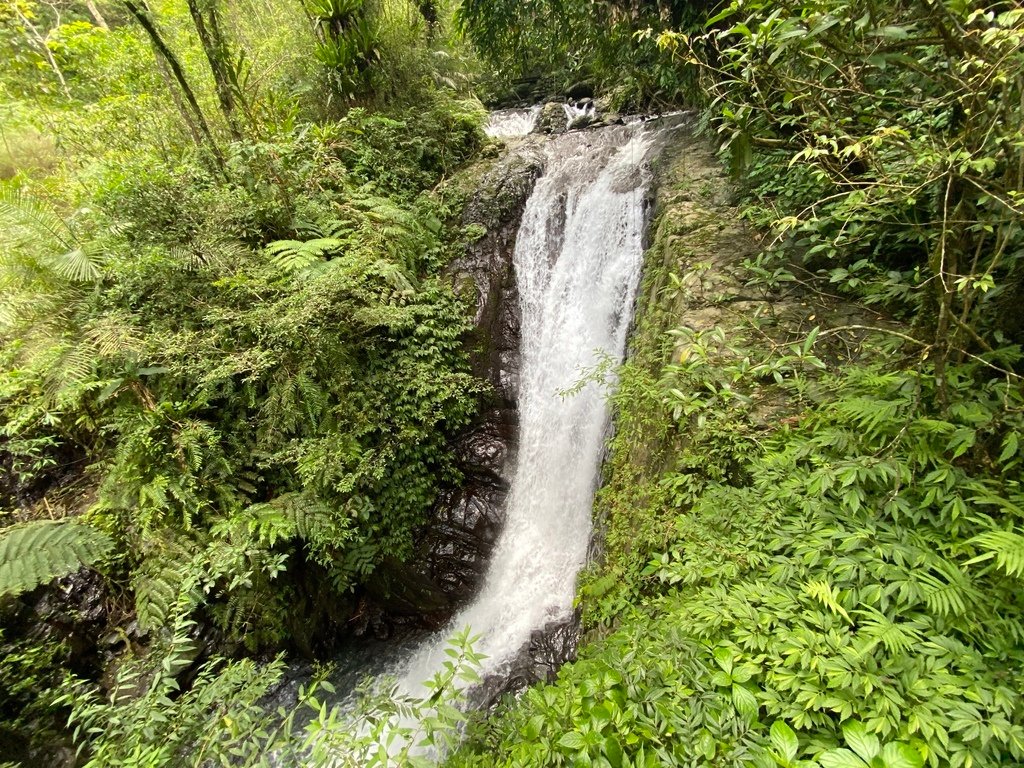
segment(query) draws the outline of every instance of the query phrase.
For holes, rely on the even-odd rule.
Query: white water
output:
[[[579,119],[583,117],[593,118],[596,113],[596,109],[595,105],[592,101],[588,101],[587,103],[581,106],[574,103],[567,103],[562,106],[565,112],[567,128],[573,128]]]
[[[499,110],[491,113],[484,129],[487,135],[494,138],[512,138],[525,136],[532,132],[536,125],[542,108],[538,105],[528,109],[517,109]]]
[[[473,649],[486,655],[481,675],[500,674],[539,627],[571,616],[576,577],[585,559],[591,535],[591,514],[608,420],[607,391],[592,382],[568,397],[561,394],[604,358],[617,362],[622,358],[641,266],[644,221],[643,198],[650,180],[645,161],[656,134],[641,124],[558,136],[545,143],[546,169],[526,204],[513,257],[521,308],[520,434],[504,529],[497,542],[480,595],[454,618],[449,627],[419,648],[398,678],[401,690],[422,695],[422,686],[440,667],[451,632],[468,625],[480,639]]]

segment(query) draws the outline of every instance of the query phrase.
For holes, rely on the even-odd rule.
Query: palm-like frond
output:
[[[106,534],[86,524],[69,520],[58,521],[42,520],[13,526],[0,533],[0,594],[16,595],[73,572],[102,558],[112,548],[112,542]]]
[[[7,280],[13,275],[19,275],[18,282],[30,284],[41,277],[44,281],[48,273],[72,282],[88,282],[100,279],[105,258],[97,245],[80,240],[67,222],[48,204],[19,190],[0,191],[0,259],[9,272]]]
[[[338,238],[322,237],[305,241],[293,240],[280,240],[271,242],[266,246],[265,251],[271,258],[272,263],[285,271],[293,273],[305,270],[322,260],[326,255],[336,253],[342,249],[344,242]]]
[[[0,190],[0,231],[5,237],[18,236],[25,238],[44,238],[52,241],[65,250],[71,250],[77,246],[76,239],[68,226],[50,206],[38,199],[32,197],[20,190]]]

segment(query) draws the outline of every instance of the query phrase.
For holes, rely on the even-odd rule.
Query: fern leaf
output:
[[[33,589],[56,578],[67,575],[102,558],[112,548],[112,541],[107,535],[88,525],[73,521],[51,521],[47,520],[15,525],[7,529],[0,536],[0,594],[16,595]]]
[[[150,631],[168,624],[174,617],[174,609],[179,597],[179,591],[182,574],[180,569],[167,563],[151,564],[139,571],[132,585],[135,593],[136,613],[139,626],[143,631]]]
[[[962,616],[968,612],[968,607],[976,602],[980,597],[974,589],[970,579],[956,566],[945,561],[941,561],[932,567],[934,572],[918,573],[917,578],[923,587],[924,597],[929,609],[943,616]]]
[[[868,608],[855,612],[866,617],[859,626],[858,635],[864,642],[857,655],[865,655],[873,650],[877,645],[882,644],[889,653],[896,654],[905,653],[924,640],[919,621],[896,622],[875,609]]]
[[[0,219],[6,220],[6,227],[10,230],[19,230],[24,234],[54,241],[66,250],[75,248],[75,240],[67,225],[48,204],[19,190],[5,190],[0,193]]]
[[[1012,531],[991,531],[975,537],[968,542],[985,551],[980,555],[968,561],[967,565],[973,564],[994,558],[998,567],[1012,577],[1024,577],[1024,536]]]
[[[71,281],[80,282],[86,282],[98,280],[102,276],[101,267],[104,261],[95,249],[79,247],[57,256],[53,258],[54,269],[60,275]]]
[[[273,241],[264,248],[274,265],[288,272],[297,272],[307,269],[322,259],[325,254],[340,250],[343,244],[340,240],[333,238],[316,238],[308,241],[288,240]]]
[[[839,602],[839,594],[833,589],[832,585],[823,580],[807,582],[804,586],[805,593],[828,608],[834,613],[842,616],[848,621],[852,622],[851,618],[847,612]]]

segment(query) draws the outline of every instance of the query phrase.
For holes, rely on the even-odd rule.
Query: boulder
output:
[[[579,82],[569,87],[565,93],[566,98],[573,100],[578,100],[586,98],[593,98],[595,92],[592,84],[585,82]]]
[[[557,134],[564,133],[567,129],[567,118],[564,105],[559,102],[549,102],[543,106],[537,121],[536,131],[547,134]]]

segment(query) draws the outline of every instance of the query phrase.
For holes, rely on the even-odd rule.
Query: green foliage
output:
[[[480,387],[469,374],[462,338],[468,326],[464,308],[436,275],[450,253],[442,203],[420,191],[467,155],[477,138],[476,112],[461,118],[467,130],[444,137],[447,156],[407,154],[375,192],[364,184],[385,167],[375,153],[395,158],[394,142],[431,142],[434,138],[376,132],[368,115],[320,132],[305,127],[275,144],[237,145],[230,159],[233,181],[222,181],[195,165],[166,166],[158,161],[104,170],[82,233],[103,231],[103,279],[87,288],[57,267],[11,286],[10,363],[3,382],[6,448],[28,481],[61,451],[79,451],[91,460],[102,488],[96,509],[127,548],[146,628],[172,617],[162,584],[135,577],[163,573],[180,585],[183,574],[167,564],[207,574],[192,609],[208,610],[229,635],[244,639],[252,647],[283,642],[289,603],[313,567],[339,596],[360,584],[384,557],[404,558],[441,484],[454,481],[448,439],[472,417]],[[51,210],[20,195],[11,237],[38,263],[43,234],[54,239],[53,254],[77,237]],[[34,313],[50,305],[56,309],[41,324]],[[29,241],[28,223],[42,231]]]
[[[939,389],[933,371],[849,364],[841,374],[824,374],[812,361],[816,344],[780,345],[759,364],[737,347],[716,357],[691,334],[692,343],[648,391],[670,405],[687,392],[705,392],[692,411],[675,411],[693,433],[676,449],[687,462],[681,471],[666,460],[661,482],[678,488],[678,473],[703,473],[691,492],[647,497],[645,507],[611,512],[628,516],[620,530],[639,533],[633,541],[609,537],[606,564],[581,590],[588,620],[612,627],[584,649],[580,661],[563,669],[556,684],[531,690],[484,727],[450,764],[489,765],[497,753],[508,766],[745,764],[842,766],[1011,764],[1024,759],[1024,701],[1020,695],[1024,665],[1024,611],[1016,562],[1024,498],[1015,467],[1024,393],[1016,380],[988,380],[984,362],[948,370],[948,409],[936,408]],[[782,386],[809,405],[803,413],[766,432],[743,404],[782,371]],[[747,445],[723,465],[714,451],[735,434]],[[627,421],[651,406],[628,397],[620,405]],[[720,400],[724,380],[742,397]],[[655,552],[643,568],[632,547]],[[660,554],[645,525],[664,537]]]
[[[825,768],[923,768],[924,759],[919,751],[909,744],[894,741],[881,746],[877,737],[869,733],[863,724],[855,720],[843,726],[843,738],[850,749],[842,748],[828,750],[819,756],[819,764]],[[773,725],[773,743],[777,742]],[[792,746],[792,740],[788,743]]]
[[[63,666],[69,650],[68,642],[42,641],[38,638],[22,638],[11,626],[5,626],[0,633],[0,687],[5,694],[0,704],[0,740],[5,746],[5,759],[12,759],[14,768],[20,768],[20,761],[53,740],[60,737],[60,728],[51,720],[49,709],[52,703],[52,690],[60,684],[65,673]]]
[[[365,90],[369,83],[367,76],[369,66],[378,58],[376,20],[370,16],[365,0],[308,0],[306,7],[318,24],[319,37],[314,52],[320,63],[330,72],[336,88],[341,95],[351,98]]]
[[[730,152],[737,172],[750,172],[756,204],[751,215],[776,229],[776,259],[762,258],[762,268],[770,271],[795,256],[832,287],[914,317],[941,368],[950,355],[991,351],[1006,340],[1021,341],[1021,328],[1011,307],[1019,302],[1022,197],[1021,86],[1023,13],[1003,4],[940,2],[878,3],[873,0],[768,3],[742,0],[728,4],[708,22],[708,32],[694,37],[666,34],[660,41],[701,65],[711,118]]]
[[[495,72],[495,95],[524,97],[520,86],[539,79],[541,90],[534,96],[558,93],[580,80],[594,80],[609,89],[614,110],[638,110],[653,104],[677,104],[692,95],[692,80],[659,54],[652,32],[698,23],[704,3],[681,2],[628,4],[617,2],[586,3],[543,0],[522,3],[517,0],[463,0],[457,11],[457,23]]]
[[[17,595],[96,562],[108,554],[113,543],[107,535],[84,523],[64,520],[58,521],[41,520],[11,526],[0,532],[0,595]]]
[[[467,59],[447,41],[451,10],[446,3],[416,5],[400,0],[240,5],[233,3],[40,3],[22,0],[0,7],[0,177],[0,505],[20,518],[40,517],[56,505],[91,522],[15,526],[0,533],[3,616],[17,618],[17,633],[0,648],[0,676],[11,681],[45,655],[48,668],[0,695],[5,742],[50,732],[64,705],[74,705],[84,755],[96,765],[177,765],[192,748],[222,763],[234,749],[262,761],[268,725],[258,703],[282,667],[212,661],[193,682],[199,632],[218,651],[299,649],[308,655],[344,631],[365,584],[382,561],[407,558],[441,488],[460,481],[449,446],[475,412],[482,385],[470,374],[464,341],[470,320],[442,273],[464,238],[442,184],[481,148],[483,111],[468,89]],[[102,565],[104,611],[70,617],[72,642],[57,644],[23,592],[84,563]],[[52,703],[62,667],[109,682],[123,664],[123,679],[104,692],[86,680],[58,706]],[[158,670],[128,659],[136,651],[164,665]]]
[[[179,768],[183,766],[229,765],[255,768],[311,766],[386,768],[393,766],[430,766],[424,751],[449,749],[457,740],[464,716],[465,686],[476,681],[480,655],[473,651],[468,630],[455,634],[448,648],[449,658],[419,696],[399,693],[393,684],[381,683],[377,689],[365,680],[354,702],[331,704],[334,688],[327,679],[328,669],[320,670],[313,680],[299,688],[296,703],[269,710],[265,700],[281,682],[286,668],[281,658],[260,666],[250,660],[213,659],[202,664],[190,686],[183,691],[181,680],[194,661],[195,645],[188,635],[190,623],[178,621],[165,647],[148,659],[134,659],[122,667],[109,694],[104,695],[86,682],[70,680],[58,703],[71,708],[69,720],[87,768]]]

